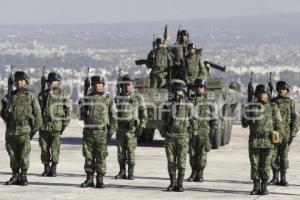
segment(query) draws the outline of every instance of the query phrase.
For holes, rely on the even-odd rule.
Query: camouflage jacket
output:
[[[115,99],[117,110],[117,115],[119,130],[122,131],[133,131],[137,128],[139,127],[141,128],[145,128],[147,123],[147,109],[144,100],[143,96],[137,93],[127,94],[123,92],[120,95],[115,97]]]
[[[209,78],[209,74],[208,70],[204,64],[203,60],[200,55],[195,53],[196,54],[188,54],[185,61],[186,63],[186,69],[187,83],[191,85],[196,78],[200,78],[206,80]]]
[[[167,71],[169,67],[173,65],[173,62],[171,56],[168,51],[167,48],[158,48],[154,50],[154,56],[152,56],[152,61],[150,60],[151,56],[148,56],[147,66],[152,69],[151,72],[151,74],[155,75],[163,73]]]
[[[192,129],[192,134],[195,135],[199,135],[208,138],[209,134],[212,130],[217,130],[218,128],[217,118],[216,107],[215,101],[212,95],[206,94],[204,95],[197,95],[195,99],[192,101],[194,105],[193,122],[191,127]]]
[[[61,131],[69,124],[71,115],[71,106],[70,101],[66,93],[63,89],[57,88],[52,90],[48,89],[43,92],[39,94],[39,101],[41,108],[42,112],[43,124],[40,131],[44,131],[59,132]]]
[[[295,101],[292,99],[288,97],[282,97],[278,96],[272,100],[278,107],[280,111],[282,119],[283,119],[283,137],[289,139],[290,136],[295,137],[299,129],[299,125],[297,123],[297,117],[295,109]]]
[[[26,88],[22,89],[17,89],[12,92],[11,112],[7,113],[7,109],[6,108],[8,104],[5,100],[2,100],[1,116],[7,125],[6,134],[9,135],[19,135],[30,134],[31,132],[35,132],[39,129],[42,124],[41,110],[38,101],[36,94],[32,91]]]
[[[116,132],[117,128],[116,109],[115,104],[112,97],[110,95],[106,94],[97,94],[92,92],[86,97],[85,98],[84,103],[85,111],[83,115],[84,125],[85,123],[85,128],[96,129],[100,129],[107,130],[108,127],[110,129],[108,130],[112,133]]]
[[[278,107],[273,103],[268,102],[266,103],[254,102],[256,103],[252,103],[244,108],[245,109],[243,113],[242,120],[242,126],[245,128],[249,126],[250,130],[249,141],[249,148],[275,148],[271,141],[271,131],[277,131],[282,134],[282,119]]]
[[[172,138],[180,138],[189,137],[189,133],[188,131],[192,125],[190,124],[193,123],[192,116],[193,105],[186,97],[179,99],[173,99],[167,102],[165,106],[164,105],[163,122],[163,130],[161,130],[161,134],[163,137]]]

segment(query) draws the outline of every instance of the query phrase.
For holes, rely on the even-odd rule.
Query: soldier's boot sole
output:
[[[126,175],[117,175],[116,174],[115,179],[127,179]]]
[[[92,183],[94,182],[90,183],[85,182],[81,184],[80,187],[83,188],[94,187],[94,183]]]
[[[285,187],[289,186],[289,184],[286,180],[282,180],[277,184],[280,186],[285,186]]]
[[[105,188],[105,186],[103,182],[100,182],[96,184],[95,188],[100,188],[101,189]]]
[[[167,187],[166,191],[168,192],[175,191],[176,185],[172,184],[171,184]]]

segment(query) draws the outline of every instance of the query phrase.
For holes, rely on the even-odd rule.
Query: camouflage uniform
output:
[[[112,97],[108,94],[91,92],[84,100],[84,112],[82,118],[84,120],[83,139],[83,155],[85,159],[84,169],[87,175],[87,180],[81,184],[81,187],[94,187],[93,179],[93,175],[96,170],[97,176],[97,183],[96,187],[103,188],[103,177],[106,172],[106,158],[108,154],[107,149],[107,138],[110,138],[111,136],[117,129],[116,112],[115,104]],[[92,76],[92,82],[105,82],[100,76]]]
[[[299,127],[297,127],[297,120],[296,122],[297,117],[295,109],[295,101],[289,97],[285,97],[279,96],[272,100],[278,107],[280,111],[283,121],[283,127],[282,142],[279,144],[275,145],[274,151],[273,152],[272,165],[273,175],[273,179],[270,184],[287,186],[288,184],[286,180],[286,172],[289,167],[288,154],[290,145],[293,139],[296,135],[299,129]],[[281,178],[281,182],[279,182],[278,177],[279,172],[280,170]]]
[[[138,131],[146,127],[147,119],[147,111],[143,96],[134,92],[130,94],[123,92],[121,92],[115,99],[117,110],[118,124],[118,128],[116,136],[117,144],[118,156],[118,160],[120,168],[120,172],[115,178],[117,179],[122,178],[126,178],[126,162],[128,165],[128,179],[133,179],[133,175],[135,162],[135,150],[137,146],[137,131]],[[128,79],[129,81],[133,81],[129,76],[125,75],[122,80]]]
[[[203,172],[207,162],[207,152],[210,152],[211,146],[209,136],[210,132],[217,130],[218,126],[215,114],[214,100],[212,96],[208,94],[202,95],[197,95],[193,102],[195,109],[193,120],[194,120],[191,132],[193,133],[190,139],[189,151],[190,157],[190,165],[192,169],[192,173],[188,180],[189,181],[196,181],[203,182]]]
[[[18,88],[12,92],[11,111],[7,111],[8,103],[6,99],[2,99],[2,103],[1,116],[6,123],[6,134],[5,132],[6,149],[10,157],[10,166],[13,172],[13,176],[9,182],[8,180],[5,184],[9,185],[12,184],[16,184],[27,185],[27,171],[29,167],[29,156],[31,149],[30,139],[33,137],[34,133],[37,132],[42,122],[41,112],[40,108],[36,94],[32,91],[26,88]],[[29,82],[27,75],[23,72],[15,72],[15,80],[20,78]]]
[[[187,74],[186,72],[187,77],[186,77],[188,85],[189,84],[193,84],[193,83],[197,78],[207,80],[209,77],[209,73],[207,68],[204,64],[203,60],[199,54],[195,53],[193,54],[188,54],[186,58],[186,66]]]
[[[52,89],[48,89],[43,92],[39,94],[40,105],[42,110],[43,124],[40,130],[39,135],[39,144],[41,148],[41,160],[45,168],[42,176],[56,176],[56,166],[59,162],[59,158],[61,139],[61,135],[64,130],[70,122],[70,109],[71,105],[66,93],[63,89],[59,88],[54,88]],[[52,162],[51,169],[49,164]],[[51,72],[49,75],[53,74],[55,72]]]
[[[271,140],[271,132],[274,131],[282,132],[282,121],[281,117],[280,112],[276,104],[268,102],[260,102],[258,101],[246,107],[247,109],[245,113],[243,113],[242,126],[245,128],[249,126],[250,130],[249,141],[249,155],[251,166],[251,178],[254,183],[254,188],[251,194],[267,194],[267,184],[269,179],[271,166],[272,150],[275,147]],[[262,92],[267,93],[265,85],[257,85],[255,94]],[[260,180],[261,182],[261,189],[260,186]]]
[[[163,117],[164,124],[164,128],[161,132],[162,137],[165,137],[165,148],[166,154],[168,161],[168,171],[170,179],[171,184],[167,189],[167,191],[183,191],[183,179],[185,174],[186,164],[186,159],[188,151],[188,142],[189,138],[188,129],[190,126],[191,117],[192,113],[192,105],[187,98],[183,96],[184,97],[178,98],[174,97],[174,98],[167,102],[164,110],[166,110]],[[180,82],[173,83],[173,88],[177,86],[174,84],[178,84],[179,86],[178,90],[183,90],[183,87],[185,87],[185,84]],[[178,175],[177,186],[176,184],[176,170],[178,171]],[[176,90],[176,88],[172,90]]]

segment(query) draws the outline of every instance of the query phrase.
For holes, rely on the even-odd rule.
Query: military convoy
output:
[[[239,102],[239,98],[240,84],[236,82],[230,82],[228,85],[223,78],[211,77],[207,79],[208,87],[208,94],[212,96],[216,101],[219,126],[218,131],[210,134],[211,138],[210,138],[213,149],[218,149],[221,145],[225,145],[230,142],[232,126],[232,116]],[[172,71],[167,73],[164,87],[158,88],[150,88],[150,78],[148,77],[135,79],[135,89],[144,96],[148,112],[148,121],[147,126],[144,130],[142,135],[139,138],[139,142],[152,142],[154,138],[154,134],[156,130],[161,130],[162,122],[163,104],[171,97],[170,84],[171,80],[175,75]],[[185,45],[178,43],[179,37],[178,35],[176,44],[166,45],[175,62],[173,63],[180,63],[184,56],[182,50]],[[225,66],[221,66],[208,61],[203,61],[207,68],[213,68],[225,72],[226,68]],[[140,60],[136,60],[137,65],[147,64],[147,59],[142,59]],[[187,93],[192,98],[193,92],[189,86]],[[165,28],[164,40],[166,38],[167,28]],[[201,54],[202,49],[198,49],[197,53]],[[179,34],[186,30],[179,30],[178,33]]]

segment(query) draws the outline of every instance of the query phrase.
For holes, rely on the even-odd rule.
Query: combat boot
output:
[[[282,170],[281,173],[281,179],[279,185],[282,186],[289,186],[289,184],[286,179],[286,170]]]
[[[170,184],[166,190],[166,191],[171,192],[169,191],[174,191],[176,186],[176,179],[174,175],[170,175]]]
[[[87,176],[85,181],[80,185],[82,188],[90,187],[94,187],[93,174],[94,173],[88,172],[87,171]]]
[[[198,172],[197,170],[197,174],[195,178],[195,182],[203,182],[204,181],[203,174],[204,169],[202,167]]]
[[[133,175],[134,171],[134,165],[128,165],[128,180],[134,180],[134,173]]]
[[[27,170],[22,170],[20,176],[20,185],[23,186],[27,186],[28,185],[27,174]]]
[[[56,177],[57,176],[56,171],[57,163],[53,162],[52,163],[51,168],[48,174],[49,177]]]
[[[40,175],[43,176],[48,176],[48,175],[50,171],[50,165],[48,163],[44,163],[44,170],[42,174]]]
[[[178,175],[177,185],[176,186],[174,190],[174,191],[179,192],[183,192],[184,190],[183,186],[183,182],[184,176],[182,175]]]
[[[187,182],[194,182],[197,174],[198,173],[194,170],[193,169],[190,176],[187,180]]]
[[[124,165],[120,165],[120,170],[118,174],[118,175],[115,176],[115,179],[126,179],[126,168],[125,163]]]
[[[250,193],[250,195],[258,195],[260,192],[260,181],[258,178],[257,180],[253,180],[254,185],[253,189]]]
[[[6,185],[19,185],[20,184],[19,179],[19,172],[18,171],[14,171],[12,177],[11,176],[10,180],[7,181],[3,184]]]
[[[97,173],[96,182],[96,186],[94,187],[99,188],[105,188],[105,186],[103,182],[103,175],[99,173]]]
[[[262,180],[260,192],[259,194],[262,195],[268,195],[269,194],[267,189],[268,181],[269,180]]]
[[[278,174],[279,176],[279,171],[277,170],[273,170],[273,176],[272,180],[267,184],[270,185],[278,185],[279,183]]]

